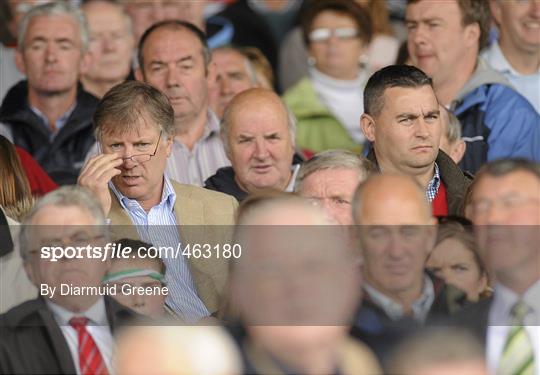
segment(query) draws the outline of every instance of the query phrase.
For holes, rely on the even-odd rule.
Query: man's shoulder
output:
[[[207,189],[197,186],[185,184],[180,183],[170,179],[172,187],[175,191],[176,195],[181,197],[200,201],[201,203],[208,204],[225,203],[229,202],[235,199],[229,195],[219,192]]]

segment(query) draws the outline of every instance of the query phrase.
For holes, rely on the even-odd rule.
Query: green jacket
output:
[[[297,132],[296,139],[297,145],[302,149],[307,149],[316,153],[328,149],[344,149],[359,153],[362,151],[362,145],[355,143],[345,128],[320,100],[315,91],[309,78],[304,78],[297,84],[291,88],[284,94],[283,99],[297,118]],[[360,127],[360,118],[358,120],[358,121]]]

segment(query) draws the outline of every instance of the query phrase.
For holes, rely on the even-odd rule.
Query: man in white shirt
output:
[[[66,250],[81,247],[104,248],[107,240],[107,228],[101,207],[86,190],[76,187],[63,187],[42,198],[27,216],[21,230],[21,255],[28,277],[38,289],[40,296],[36,299],[22,303],[0,317],[0,373],[46,373],[86,375],[112,373],[111,361],[113,345],[112,331],[122,320],[135,317],[135,313],[110,299],[101,287],[101,280],[110,265],[110,260],[97,258],[86,252],[80,252],[81,257]],[[60,259],[53,260],[46,248],[55,246],[65,251]]]
[[[540,2],[533,0],[528,1],[508,0],[491,0],[490,3],[492,15],[499,31],[499,39],[493,42],[489,48],[482,55],[494,69],[503,74],[513,85],[517,91],[529,100],[539,114],[540,112]]]
[[[538,247],[540,240],[540,164],[517,159],[515,160],[500,160],[488,164],[478,172],[472,187],[470,206],[468,211],[477,229],[479,245],[487,265],[496,281],[493,301],[482,304],[476,308],[478,314],[470,313],[468,323],[482,328],[477,330],[486,344],[486,351],[489,368],[495,373],[508,374],[540,374],[540,254]]]

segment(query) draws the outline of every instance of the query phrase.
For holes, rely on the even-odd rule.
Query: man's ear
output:
[[[468,25],[464,27],[465,43],[467,47],[471,48],[475,46],[475,45],[479,47],[481,32],[479,24],[476,22],[473,23]]]
[[[17,69],[23,74],[26,75],[26,68],[24,60],[22,53],[19,49],[17,49],[15,55],[15,61]]]
[[[23,265],[29,280],[30,280],[33,285],[39,288],[39,286],[36,282],[36,278],[34,273],[34,269],[31,264],[31,261],[27,259],[24,259],[23,261]]]
[[[141,68],[139,67],[137,67],[134,73],[136,81],[144,82],[144,76]]]
[[[501,5],[499,4],[499,0],[489,0],[489,4],[491,13],[496,25],[500,25],[501,24],[502,12]]]
[[[207,74],[206,78],[208,87],[209,89],[216,84],[217,74],[217,68],[216,63],[212,61],[208,64],[207,69]]]
[[[463,157],[467,147],[465,142],[461,139],[457,140],[450,150],[450,156],[454,161],[457,165],[460,162]]]
[[[172,151],[173,140],[173,136],[169,136],[167,137],[166,152],[167,158],[171,155]]]
[[[89,70],[92,63],[93,65],[94,60],[94,56],[88,51],[87,51],[82,54],[81,59],[79,63],[79,74],[81,75],[85,75]]]
[[[361,115],[360,124],[360,125],[363,132],[365,136],[370,142],[374,142],[375,140],[375,122],[373,118],[369,115],[365,113]]]

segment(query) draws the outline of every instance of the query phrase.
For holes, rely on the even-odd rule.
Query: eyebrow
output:
[[[431,16],[433,17],[426,17],[416,20],[418,19],[410,19],[406,18],[405,21],[407,23],[425,23],[433,21],[444,21],[443,18],[435,16]]]
[[[184,62],[192,60],[194,60],[194,59],[192,55],[187,55],[189,56],[186,56],[174,61],[175,64]],[[153,65],[156,64],[161,65],[165,65],[169,64],[169,63],[162,60],[158,60],[154,59],[149,62],[149,65]]]
[[[400,114],[396,115],[396,119],[415,119],[420,117],[420,115],[416,113],[412,113],[407,112],[403,113],[398,113]]]

